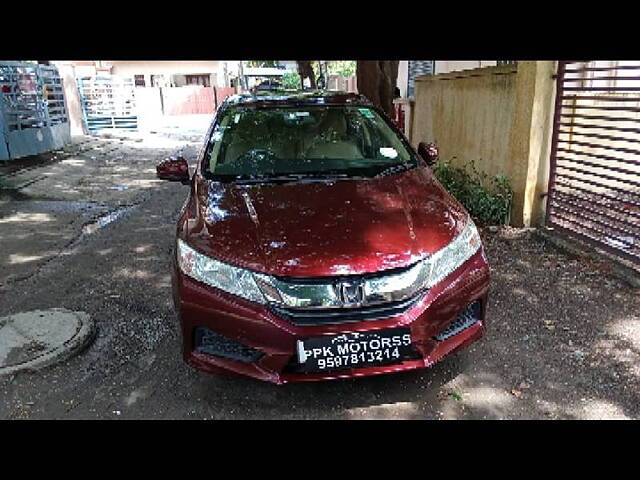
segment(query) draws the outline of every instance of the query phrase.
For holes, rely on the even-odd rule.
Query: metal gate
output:
[[[562,61],[558,63],[557,92],[550,163],[549,194],[547,212],[547,225],[569,236],[575,237],[631,262],[636,268],[640,268],[640,61],[610,61],[568,62]]]
[[[70,129],[64,102],[64,94],[62,81],[55,66],[41,65],[32,62],[0,62],[0,160],[16,159],[25,156],[39,154],[62,147],[66,142],[70,141]]]
[[[91,133],[104,129],[114,129],[137,130],[138,126],[138,119],[135,107],[135,92],[133,78],[105,74],[91,77],[78,77],[77,81],[82,105],[83,119],[86,129]]]

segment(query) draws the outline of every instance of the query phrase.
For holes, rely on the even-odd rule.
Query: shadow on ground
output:
[[[115,200],[82,203],[70,197],[63,203],[9,201],[0,206],[0,262],[4,274],[23,265],[42,265],[34,272],[0,289],[0,316],[40,308],[59,307],[89,312],[100,328],[95,342],[82,354],[50,369],[0,379],[0,418],[355,418],[461,418],[640,418],[640,293],[609,275],[604,264],[564,254],[527,231],[506,228],[496,233],[482,233],[492,270],[487,337],[429,369],[359,379],[277,386],[244,378],[217,376],[193,370],[181,362],[180,334],[170,295],[170,256],[175,238],[175,221],[189,189],[178,184],[155,182],[145,186],[152,173],[139,174],[142,181],[122,191],[114,190]],[[99,216],[99,205],[111,208],[134,203],[136,208],[74,245],[73,241],[86,218]],[[73,246],[65,255],[55,253],[70,241]],[[137,166],[119,164],[123,175]],[[164,150],[150,150],[147,163]],[[87,161],[74,167],[85,172]]]

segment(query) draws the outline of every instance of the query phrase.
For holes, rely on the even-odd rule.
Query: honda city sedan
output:
[[[213,373],[234,373],[276,383],[358,377],[427,367],[484,336],[489,268],[476,226],[465,209],[438,183],[429,166],[434,161],[433,150],[421,143],[416,151],[386,115],[360,94],[315,91],[287,94],[259,93],[230,96],[217,111],[191,176],[185,158],[171,158],[157,166],[157,177],[190,185],[190,194],[178,218],[172,279],[174,304],[181,323],[184,360],[193,367]]]

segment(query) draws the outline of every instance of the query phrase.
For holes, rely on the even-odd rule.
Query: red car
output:
[[[360,95],[331,92],[306,92],[277,96],[273,94],[236,95],[227,99],[217,112],[191,178],[184,158],[171,159],[158,166],[158,177],[190,184],[191,191],[178,220],[173,277],[173,298],[182,324],[184,361],[208,372],[230,372],[276,383],[366,376],[426,367],[483,336],[490,269],[476,227],[464,208],[441,187],[429,168],[433,152],[421,143],[417,153],[383,112]]]

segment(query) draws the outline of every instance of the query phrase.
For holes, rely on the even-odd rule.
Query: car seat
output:
[[[305,150],[304,157],[310,159],[332,158],[339,159],[363,158],[362,153],[354,141],[347,133],[347,122],[343,112],[338,110],[328,110],[325,117],[318,126],[313,137],[309,139]]]

